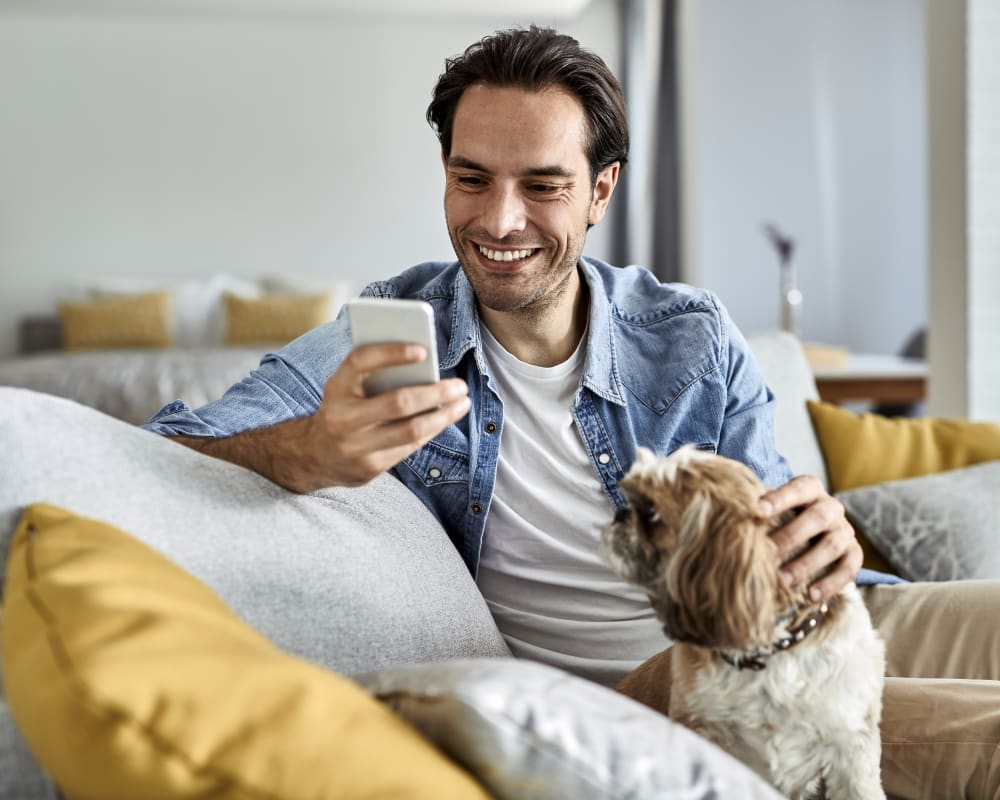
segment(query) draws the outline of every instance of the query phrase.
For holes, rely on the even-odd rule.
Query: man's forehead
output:
[[[582,105],[576,97],[562,87],[551,87],[536,91],[512,87],[498,87],[487,84],[474,84],[465,91],[458,103],[453,121],[450,161],[489,169],[491,161],[514,158],[521,161],[520,167],[545,172],[576,171],[579,159],[585,160],[586,120]]]

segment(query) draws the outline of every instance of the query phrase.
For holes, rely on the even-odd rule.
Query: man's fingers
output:
[[[810,595],[814,600],[834,594],[853,579],[861,565],[862,553],[852,528],[845,519],[838,524],[817,536],[812,536],[812,545],[799,557],[781,567],[782,578],[791,586],[798,586],[814,575],[827,569],[832,570],[810,585]]]
[[[339,442],[336,455],[346,464],[350,465],[354,485],[365,483],[381,473],[396,465],[431,439],[447,426],[457,421],[467,414],[471,406],[471,401],[466,395],[427,412],[360,431],[349,439]]]
[[[779,555],[783,560],[817,535],[839,525],[845,521],[843,505],[830,495],[824,495],[808,505],[788,523],[772,534],[772,540],[778,548]]]
[[[366,438],[367,444],[374,450],[380,451],[398,448],[409,448],[404,457],[417,449],[450,425],[457,421],[467,414],[471,406],[471,400],[464,395],[449,402],[441,404],[431,410],[401,419],[387,422],[370,431]],[[401,460],[397,459],[390,466]]]
[[[810,585],[809,590],[810,599],[816,602],[830,597],[836,594],[846,585],[853,581],[861,562],[854,563],[849,553],[838,561],[836,568],[822,578]]]
[[[826,494],[820,482],[814,476],[801,475],[795,477],[785,484],[764,494],[760,499],[761,503],[769,513],[776,515],[808,504]]]
[[[450,378],[431,384],[407,387],[391,391],[372,398],[368,406],[369,412],[381,422],[400,420],[446,405],[467,396],[468,388],[464,380],[457,378]]]
[[[364,398],[363,382],[368,375],[379,369],[419,362],[428,356],[426,349],[417,343],[390,342],[362,345],[354,348],[327,381],[323,393],[341,396],[347,395]]]

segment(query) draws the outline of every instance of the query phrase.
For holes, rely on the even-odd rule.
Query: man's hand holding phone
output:
[[[319,408],[314,414],[221,438],[177,436],[176,440],[198,451],[250,468],[288,489],[302,493],[333,486],[361,486],[392,467],[469,412],[468,386],[460,378],[438,380],[433,317],[424,309],[418,310],[417,325],[391,333],[405,315],[397,304],[405,301],[376,301],[383,305],[372,316],[378,324],[367,327],[377,335],[364,344],[354,329],[356,345],[326,383]]]
[[[329,466],[324,472],[337,475],[337,485],[360,486],[394,466],[450,425],[467,414],[471,405],[464,380],[454,378],[427,384],[398,388],[370,397],[365,394],[364,383],[371,374],[387,367],[419,363],[427,354],[422,346],[409,343],[380,343],[360,346],[354,349],[326,383],[322,402],[313,417],[314,437],[324,445],[318,450]]]
[[[349,303],[348,310],[355,347],[325,385],[323,398],[314,418],[314,435],[325,444],[319,449],[330,463],[328,471],[338,473],[338,485],[362,485],[398,463],[446,428],[463,417],[470,408],[467,385],[460,378],[438,380],[435,333],[430,305],[416,301],[359,299]]]

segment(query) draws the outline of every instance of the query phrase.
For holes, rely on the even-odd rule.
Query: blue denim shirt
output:
[[[626,503],[618,485],[641,444],[663,455],[688,442],[746,463],[770,486],[779,486],[792,477],[789,465],[775,449],[772,423],[774,400],[746,343],[717,299],[710,292],[678,284],[663,285],[649,271],[638,267],[615,268],[594,259],[583,258],[580,270],[591,292],[586,362],[572,412],[596,475],[616,509]],[[492,496],[504,421],[504,408],[483,355],[477,308],[471,286],[457,263],[421,263],[391,279],[368,285],[364,296],[423,299],[434,307],[441,377],[461,377],[469,385],[470,413],[395,467],[392,473],[420,498],[443,525],[474,576]],[[325,382],[353,347],[345,311],[334,321],[313,330],[263,360],[257,369],[218,400],[194,411],[178,400],[158,412],[145,427],[160,434],[220,437],[313,413],[318,407]]]

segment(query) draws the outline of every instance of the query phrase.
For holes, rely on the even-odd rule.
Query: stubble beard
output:
[[[569,241],[567,250],[558,265],[549,264],[539,273],[535,273],[527,284],[513,290],[513,284],[519,284],[524,279],[519,275],[513,275],[507,278],[499,274],[483,280],[477,264],[469,265],[468,258],[476,258],[475,254],[467,254],[449,225],[449,236],[463,271],[470,283],[477,301],[480,305],[494,311],[517,316],[527,324],[544,321],[550,310],[557,307],[565,296],[578,266],[584,243],[584,237],[574,238]]]

